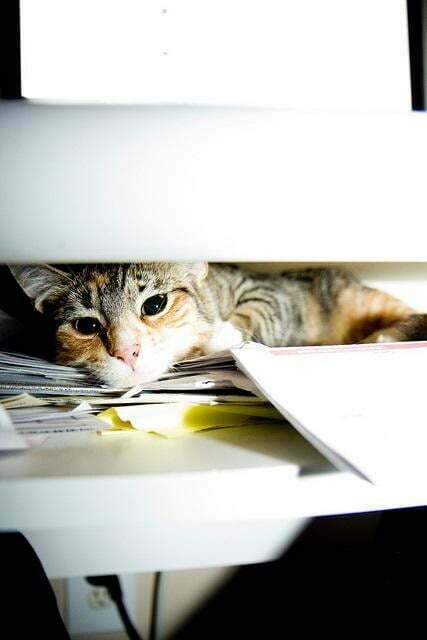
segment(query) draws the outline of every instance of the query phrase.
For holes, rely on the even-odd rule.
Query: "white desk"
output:
[[[364,511],[425,504],[427,488],[381,490],[349,474],[336,471],[290,427],[268,426],[207,431],[173,440],[142,434],[126,434],[104,437],[93,434],[53,435],[40,447],[27,452],[2,454],[0,458],[0,530],[17,529],[26,535],[37,551],[49,576],[53,577],[117,572],[121,573],[241,564],[272,559],[294,538],[310,517],[320,515]]]

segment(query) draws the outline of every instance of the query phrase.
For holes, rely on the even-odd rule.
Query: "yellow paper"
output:
[[[123,406],[113,407],[99,414],[98,417],[110,424],[112,428],[108,431],[109,435],[118,431],[133,430],[156,433],[168,437],[173,437],[210,428],[219,428],[248,425],[271,420],[278,421],[283,421],[283,417],[274,407],[266,405],[242,405],[238,404],[216,405],[199,405],[180,403],[167,403],[169,404]]]

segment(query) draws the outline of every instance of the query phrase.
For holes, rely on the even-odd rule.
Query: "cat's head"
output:
[[[20,265],[9,267],[17,281],[34,303],[36,309],[53,321],[56,331],[56,359],[59,364],[82,365],[99,379],[112,386],[127,387],[156,378],[168,370],[174,362],[195,353],[208,336],[209,324],[199,313],[195,294],[197,287],[207,274],[207,263],[140,263],[123,265],[92,265],[59,267],[47,265]]]

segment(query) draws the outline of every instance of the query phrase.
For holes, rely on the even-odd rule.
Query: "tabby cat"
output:
[[[279,275],[254,274],[232,265],[197,263],[135,263],[115,265],[32,266],[22,265],[9,267],[15,278],[40,312],[54,324],[56,337],[56,359],[58,363],[84,366],[101,381],[117,387],[127,387],[159,377],[175,362],[188,357],[216,352],[248,339],[271,346],[340,344],[367,341],[418,339],[425,336],[426,318],[389,294],[367,287],[346,271],[335,268],[319,268],[285,272]]]

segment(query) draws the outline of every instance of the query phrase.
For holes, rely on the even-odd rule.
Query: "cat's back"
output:
[[[313,295],[322,307],[329,310],[333,308],[336,304],[338,296],[345,290],[353,289],[360,289],[361,283],[355,275],[343,268],[335,267],[311,267],[309,268],[288,270],[281,273],[280,276],[282,285],[288,292],[298,290],[302,293]]]
[[[335,339],[337,332],[330,330],[341,307],[343,298],[355,299],[362,286],[356,277],[342,268],[328,267],[293,269],[275,273],[262,273],[233,265],[213,264],[210,269],[209,283],[215,294],[223,318],[229,317],[232,312],[251,318],[251,332],[255,339],[271,346],[298,344],[321,344]]]
[[[336,267],[321,267],[285,270],[277,273],[271,273],[259,272],[249,268],[231,264],[210,263],[208,276],[209,284],[221,289],[231,287],[233,291],[243,290],[250,286],[256,291],[256,287],[270,291],[275,290],[277,294],[295,295],[299,294],[314,295],[325,308],[331,308],[340,292],[351,287],[360,287],[360,281],[351,273],[345,269]]]

